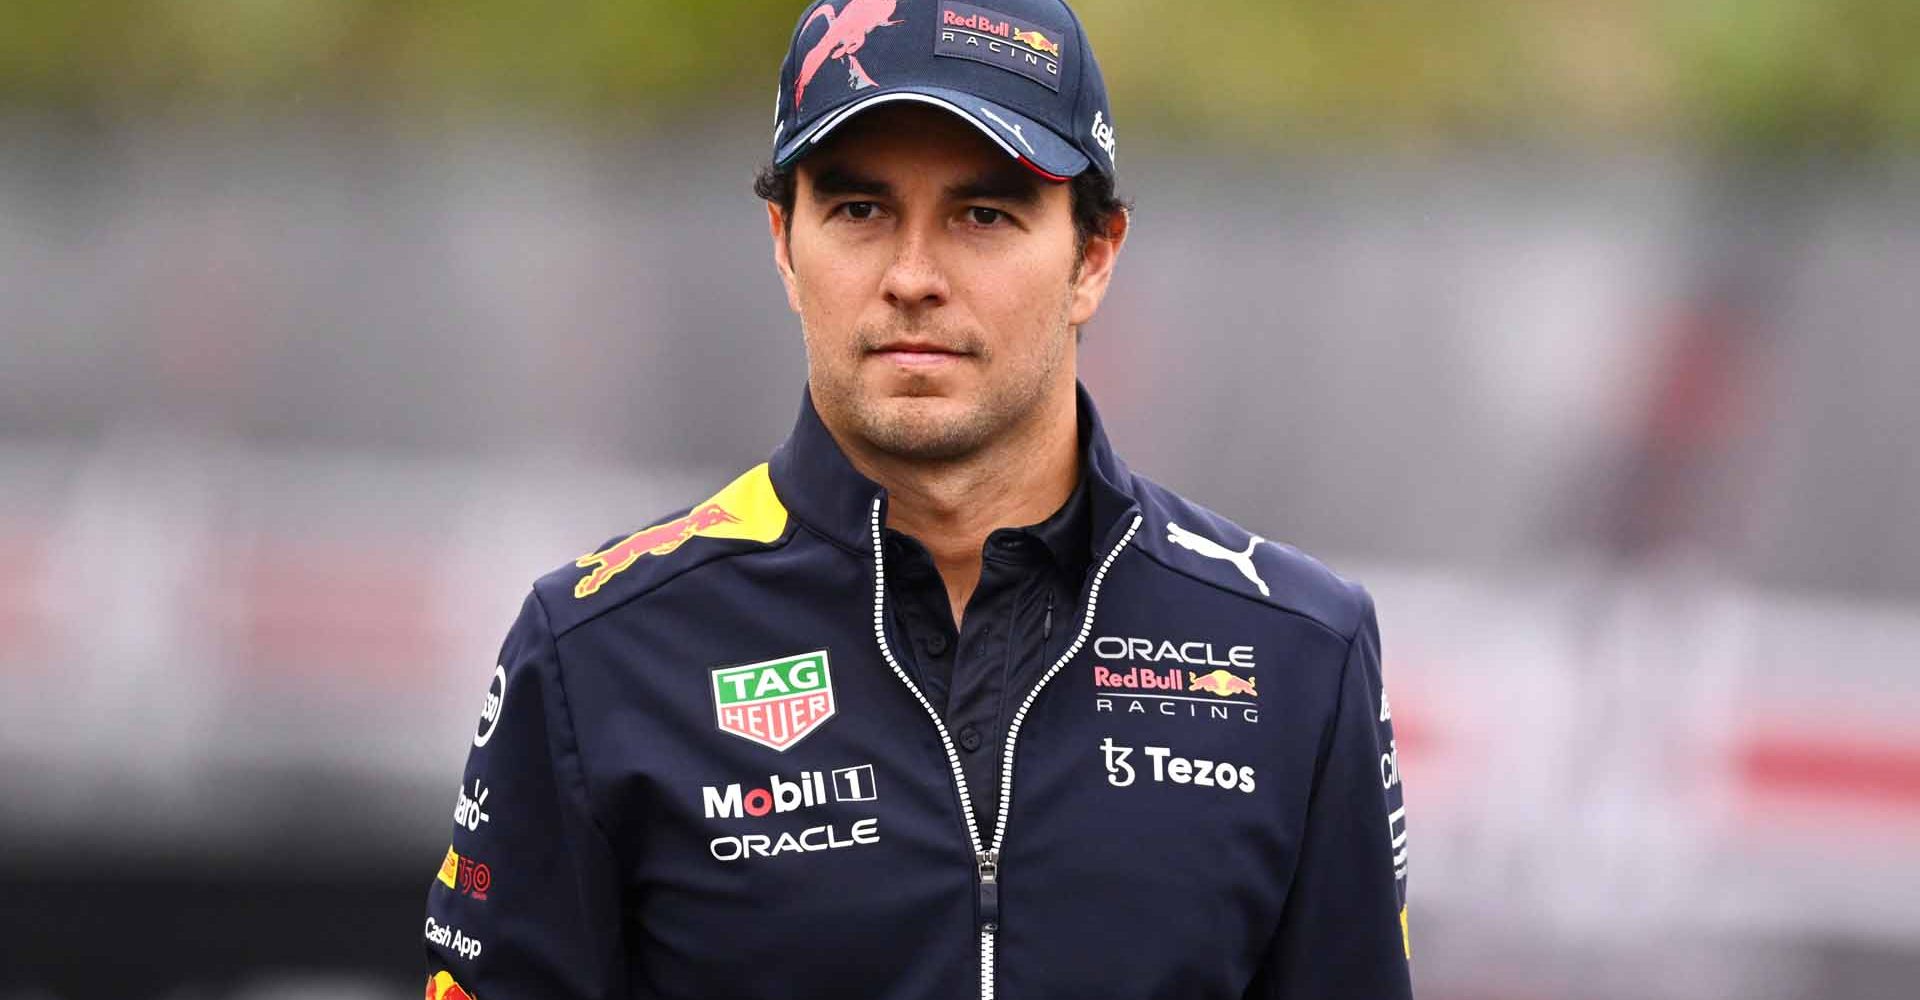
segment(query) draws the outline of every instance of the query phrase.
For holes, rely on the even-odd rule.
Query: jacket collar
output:
[[[791,514],[814,531],[847,548],[869,553],[873,497],[885,494],[879,486],[855,470],[817,414],[809,390],[804,392],[800,412],[789,438],[773,453],[768,466],[774,489]],[[1093,540],[1101,549],[1116,527],[1129,519],[1136,506],[1131,473],[1114,452],[1085,384],[1076,384],[1082,478],[1087,489]]]

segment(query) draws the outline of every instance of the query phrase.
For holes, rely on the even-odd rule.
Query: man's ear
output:
[[[789,220],[773,202],[766,202],[770,235],[773,243],[774,261],[783,283],[791,310],[797,314],[800,310],[796,282],[791,259],[791,241],[788,226]]]
[[[1111,215],[1104,232],[1089,237],[1084,248],[1077,278],[1074,283],[1068,324],[1077,327],[1089,321],[1097,311],[1110,284],[1119,253],[1128,234],[1130,221],[1129,213],[1123,209]]]

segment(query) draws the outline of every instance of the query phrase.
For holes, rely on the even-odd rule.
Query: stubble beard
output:
[[[887,342],[888,331],[861,330],[850,348],[835,364],[813,364],[814,342],[809,335],[810,380],[815,406],[829,424],[857,438],[864,446],[894,459],[932,463],[952,463],[977,455],[994,442],[1007,439],[1036,417],[1064,362],[1072,332],[1066,322],[1065,301],[1049,331],[1049,347],[1017,370],[1001,369],[995,354],[976,339],[956,338],[972,356],[962,363],[980,366],[990,374],[979,383],[979,392],[958,412],[936,393],[936,379],[910,375],[903,392],[881,397],[865,388],[860,377],[870,346]]]

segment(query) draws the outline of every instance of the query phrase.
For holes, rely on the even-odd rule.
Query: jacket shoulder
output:
[[[1261,538],[1231,520],[1137,474],[1133,478],[1143,520],[1137,544],[1148,556],[1175,572],[1312,621],[1346,639],[1354,635],[1372,602],[1362,585],[1343,578],[1316,559],[1292,546]]]
[[[555,637],[589,620],[641,596],[673,578],[719,559],[778,547],[791,537],[792,520],[772,487],[766,462],[743,473],[709,499],[680,510],[646,528],[609,539],[604,544],[539,578],[533,588],[545,608]]]

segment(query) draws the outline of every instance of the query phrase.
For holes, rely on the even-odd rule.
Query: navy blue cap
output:
[[[780,168],[790,167],[840,124],[867,109],[890,102],[913,101],[942,108],[969,122],[1019,162],[1050,180],[1063,181],[1091,169],[1113,176],[1115,148],[1112,113],[1102,75],[1077,17],[1061,0],[816,0],[800,18],[781,71],[777,103],[773,161]]]

